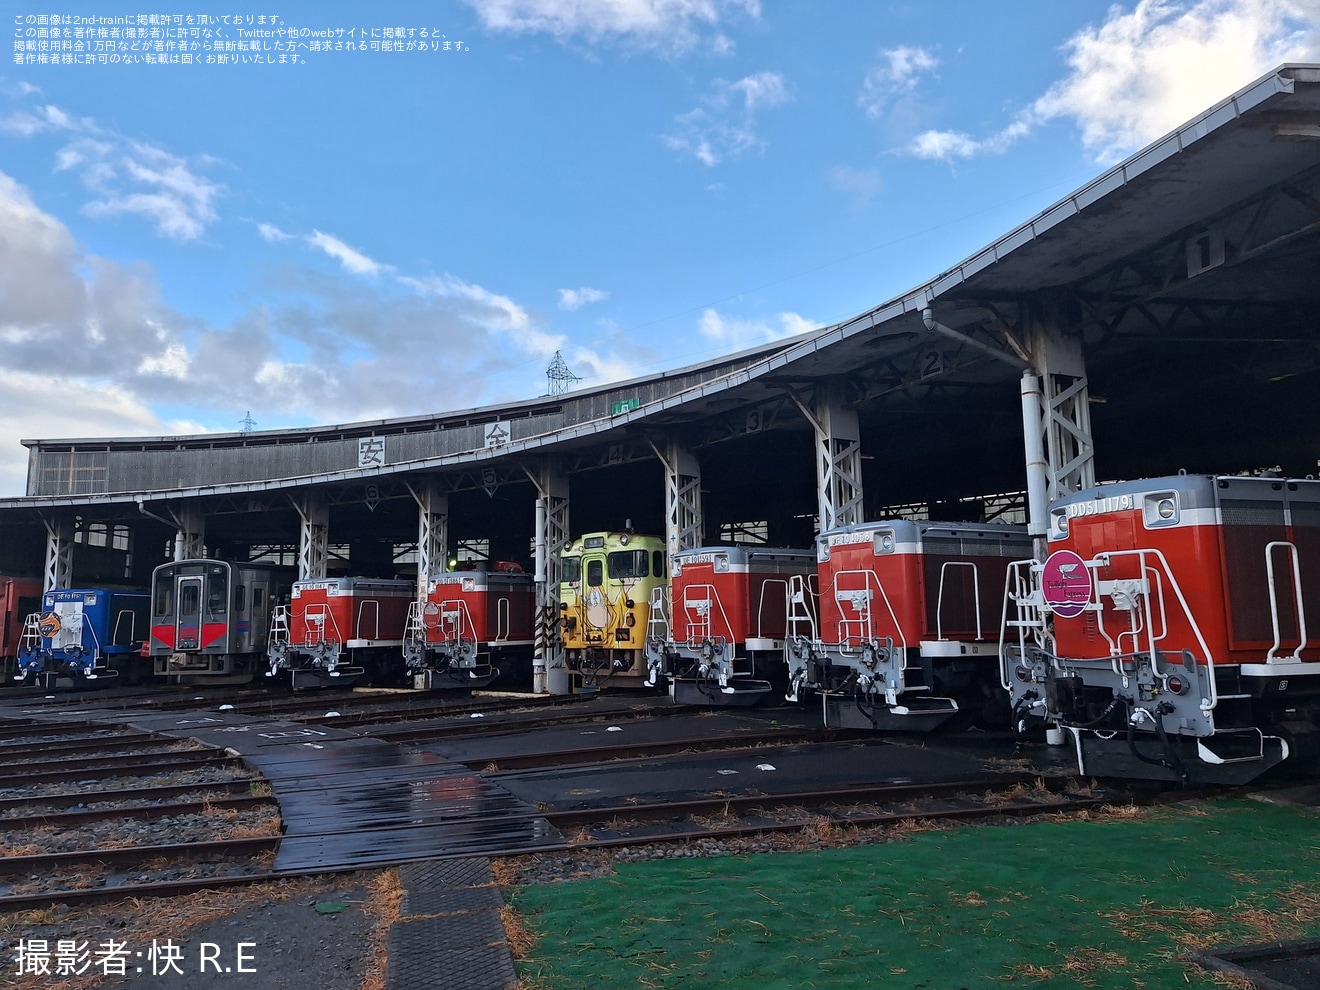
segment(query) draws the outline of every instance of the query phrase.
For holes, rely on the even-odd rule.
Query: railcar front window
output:
[[[153,607],[154,615],[162,617],[169,615],[171,602],[173,583],[169,576],[164,576],[157,580],[155,587],[155,591]]]
[[[208,612],[214,616],[226,615],[228,608],[228,578],[227,571],[222,567],[212,567],[208,576]]]
[[[658,550],[653,552],[652,557],[652,576],[657,577],[665,577],[664,560],[664,552]]]
[[[582,571],[581,558],[577,556],[566,556],[562,558],[561,573],[561,581],[565,583],[575,583],[580,581]]]
[[[613,579],[634,579],[647,577],[649,566],[649,553],[644,550],[613,552],[608,556],[609,566],[609,576]]]
[[[195,616],[200,610],[200,586],[195,580],[182,584],[179,590],[179,610],[181,616]]]
[[[587,585],[591,587],[600,587],[603,583],[603,561],[598,558],[588,560],[587,567]]]

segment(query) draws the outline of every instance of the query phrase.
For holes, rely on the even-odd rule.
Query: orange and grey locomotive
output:
[[[523,573],[519,565],[500,562],[491,569],[474,569],[449,572],[431,578],[425,599],[410,604],[402,654],[413,687],[422,690],[483,687],[498,678],[530,681],[534,640],[535,592],[533,575]]]
[[[647,646],[651,685],[667,678],[676,703],[718,706],[749,706],[764,700],[786,684],[785,645],[791,614],[815,608],[815,552],[808,550],[739,545],[708,547],[679,551],[671,557],[669,606],[666,610],[661,587],[654,592]]]
[[[370,671],[373,676],[386,675],[391,664],[396,666],[415,583],[409,580],[331,577],[293,582],[289,604],[274,608],[267,650],[270,677],[288,670],[291,687],[348,686]]]
[[[820,629],[789,638],[790,701],[811,693],[820,697],[826,725],[889,730],[927,731],[940,726],[992,721],[1002,695],[997,683],[998,632],[1003,588],[1011,563],[1030,553],[1031,543],[1024,526],[889,520],[842,527],[822,533],[817,539],[820,603]]]
[[[1042,722],[1074,747],[1082,773],[1223,783],[1247,782],[1293,755],[1313,760],[1320,712],[1320,648],[1307,626],[1320,607],[1320,481],[1271,478],[1182,476],[1100,485],[1050,503],[1047,560],[1016,563],[1005,605],[1003,676],[1019,729]]]

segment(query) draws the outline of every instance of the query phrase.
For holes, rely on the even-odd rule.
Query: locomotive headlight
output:
[[[625,533],[620,536],[620,543],[625,546],[629,544],[630,540],[630,535]]]
[[[1157,528],[1179,524],[1180,510],[1178,493],[1174,491],[1163,491],[1145,495],[1142,500],[1142,513],[1144,525],[1148,528]]]
[[[1190,686],[1188,682],[1178,675],[1170,675],[1166,680],[1166,685],[1169,691],[1177,695],[1183,695],[1187,693]]]
[[[894,545],[893,537],[886,535],[881,540],[881,548],[883,552],[892,552]]]
[[[1014,673],[1019,681],[1025,682],[1030,678],[1030,673],[1026,667],[1020,664],[1015,667]]]

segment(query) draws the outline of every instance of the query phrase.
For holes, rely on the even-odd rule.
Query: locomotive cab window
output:
[[[665,576],[664,565],[664,552],[658,550],[653,552],[652,557],[652,576],[661,578]]]
[[[240,584],[235,587],[235,611],[239,613],[245,612],[246,608],[246,597],[245,593],[246,589],[244,585]]]
[[[222,567],[212,567],[208,576],[208,587],[207,606],[209,614],[217,616],[226,614],[228,607],[228,584],[226,570]]]
[[[608,554],[609,570],[609,576],[613,579],[629,579],[644,578],[648,576],[649,564],[649,553],[645,550],[615,552]]]
[[[561,581],[565,583],[575,583],[580,581],[582,572],[581,559],[579,556],[566,556],[562,558]]]
[[[264,605],[265,587],[257,586],[252,588],[252,599],[254,612],[261,611]]]
[[[599,558],[594,558],[587,561],[587,585],[591,587],[600,587],[603,583],[603,561]]]

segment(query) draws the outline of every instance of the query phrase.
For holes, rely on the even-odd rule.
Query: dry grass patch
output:
[[[398,869],[390,869],[379,874],[368,883],[368,899],[363,909],[374,918],[371,933],[368,939],[371,952],[371,959],[363,979],[362,990],[385,990],[388,959],[388,940],[390,929],[400,916],[402,904],[406,892],[401,882]]]
[[[505,904],[500,907],[500,917],[505,933],[507,943],[515,960],[521,960],[527,957],[535,946],[537,941],[536,936],[525,926],[521,914],[511,905]]]
[[[1025,963],[1012,966],[1006,976],[1002,978],[1005,982],[1014,982],[1020,979],[1035,982],[1045,982],[1053,979],[1055,975],[1053,970],[1039,965]]]

